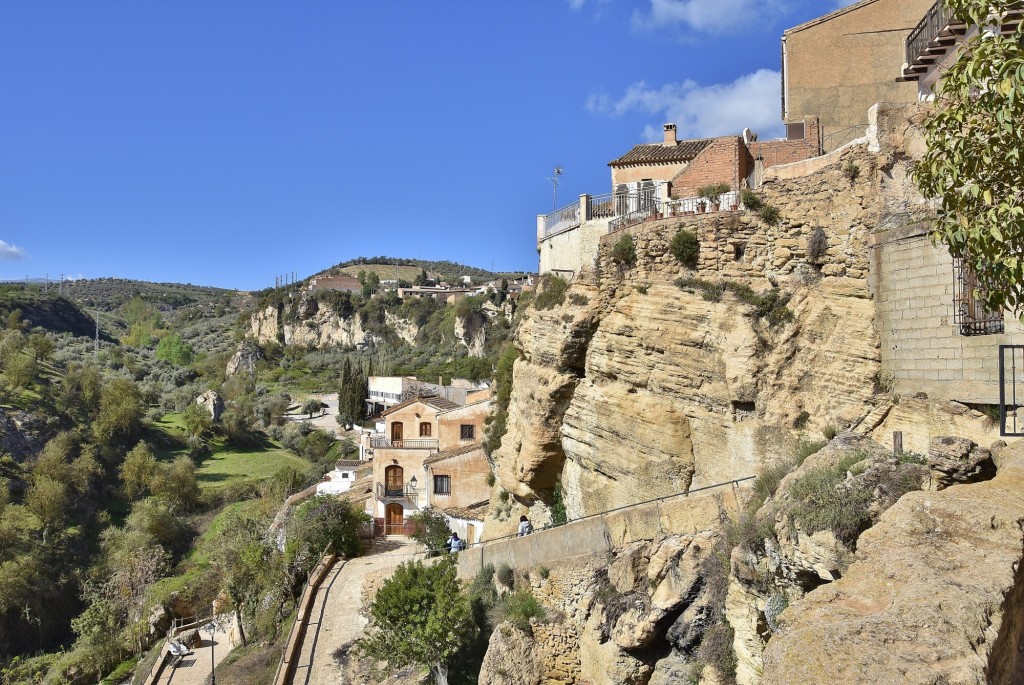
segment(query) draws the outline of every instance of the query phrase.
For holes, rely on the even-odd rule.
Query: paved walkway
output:
[[[336,650],[352,643],[363,634],[367,621],[361,614],[364,583],[369,576],[390,571],[403,562],[422,556],[416,553],[418,545],[406,538],[397,538],[378,544],[375,553],[336,564],[317,593],[292,685],[334,685],[344,681],[342,669],[333,656]]]
[[[194,653],[185,657],[175,666],[167,666],[155,685],[201,685],[209,680],[212,665],[219,664],[235,646],[233,638],[235,634],[234,616],[225,615],[219,618],[219,627],[212,642],[208,631],[200,629],[201,643],[192,648]]]

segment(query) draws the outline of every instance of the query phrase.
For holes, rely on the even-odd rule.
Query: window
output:
[[[462,424],[460,427],[460,440],[471,440],[475,439],[475,430],[476,426],[471,424]]]
[[[419,437],[430,437],[432,428],[431,424],[426,422],[419,423]]]
[[[433,475],[433,486],[434,494],[448,496],[451,494],[451,479],[449,475]]]
[[[985,309],[982,298],[977,296],[983,290],[976,276],[967,264],[959,259],[954,259],[954,322],[957,326],[961,335],[967,336],[978,335],[1000,334],[1004,332],[1003,311],[992,312]]]
[[[342,476],[341,474],[342,479],[346,480],[349,479],[349,472],[342,472]]]

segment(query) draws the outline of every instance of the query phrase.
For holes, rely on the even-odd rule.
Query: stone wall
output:
[[[599,239],[607,232],[610,219],[594,219],[585,222],[578,227],[538,240],[539,274],[545,274],[554,272],[564,276],[572,277],[579,274],[583,271],[592,269]]]
[[[983,404],[995,404],[999,402],[998,344],[1024,344],[1024,327],[1010,314],[1005,314],[1005,334],[962,336],[954,322],[954,271],[952,258],[943,246],[933,246],[928,235],[929,223],[917,223],[872,237],[872,290],[876,301],[877,323],[881,345],[883,372],[892,376],[895,381],[894,391],[901,394],[927,393],[931,397]]]

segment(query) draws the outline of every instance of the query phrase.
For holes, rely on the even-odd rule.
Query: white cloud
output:
[[[571,9],[576,10],[580,10],[583,6],[587,0],[568,0]]]
[[[24,249],[0,240],[0,261],[14,261],[24,259],[27,255]]]
[[[764,140],[781,134],[782,128],[779,95],[780,74],[776,71],[763,69],[741,76],[730,83],[702,86],[691,80],[652,88],[642,81],[630,85],[622,97],[616,100],[605,94],[592,95],[584,104],[589,111],[618,117],[634,110],[659,115],[661,121],[648,123],[643,132],[644,139],[651,141],[661,140],[662,123],[675,122],[679,138],[697,138],[724,135],[739,135],[744,128],[750,128]]]
[[[786,11],[786,5],[778,0],[649,0],[649,11],[636,10],[632,17],[633,29],[638,30],[651,30],[684,23],[694,30],[711,33],[723,33],[733,31],[741,27],[759,24],[769,17]],[[582,0],[570,0],[570,2],[578,2]]]

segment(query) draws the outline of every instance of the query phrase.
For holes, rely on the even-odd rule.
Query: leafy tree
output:
[[[154,353],[156,358],[166,360],[178,366],[186,366],[193,361],[195,355],[193,347],[183,340],[178,333],[172,333],[163,337],[157,345]]]
[[[307,570],[313,567],[319,560],[319,554],[330,544],[333,552],[351,558],[360,554],[362,548],[359,536],[360,528],[370,521],[369,516],[346,501],[326,496],[317,496],[306,502],[298,508],[289,525],[286,557],[294,565]]]
[[[37,362],[48,360],[53,354],[55,347],[52,337],[50,335],[42,333],[32,333],[27,340],[27,345],[30,350],[34,360]]]
[[[139,442],[126,456],[120,467],[121,486],[125,496],[130,500],[135,500],[145,495],[157,473],[158,465],[154,454],[145,442]]]
[[[476,629],[469,601],[457,579],[454,557],[450,555],[429,566],[417,561],[402,563],[379,590],[370,608],[372,627],[367,637],[361,639],[358,644],[364,654],[386,664],[392,670],[412,665],[428,668],[437,685],[447,685],[449,667],[457,653],[472,640]]]
[[[201,437],[210,431],[213,425],[213,421],[210,412],[204,408],[193,402],[188,405],[182,413],[182,420],[189,434],[196,437]]]
[[[1024,138],[1020,134],[1024,113],[1024,24],[1020,24],[1009,36],[993,35],[983,30],[968,38],[959,50],[958,57],[942,77],[936,92],[937,107],[925,123],[926,154],[915,166],[912,175],[923,194],[940,200],[940,211],[932,236],[946,244],[953,256],[964,260],[977,276],[986,310],[997,311],[1008,308],[1019,312],[1024,305]],[[989,17],[1008,11],[1016,3],[1011,0],[948,0],[947,4],[956,18],[982,27],[990,23]]]
[[[93,425],[93,432],[98,442],[104,443],[116,440],[126,440],[132,437],[139,429],[143,414],[142,397],[134,382],[129,379],[119,377],[111,380],[101,388],[99,413]]]
[[[445,543],[452,533],[445,516],[435,510],[425,510],[408,517],[418,525],[412,536],[415,540],[426,547],[428,551],[427,557],[439,556],[444,547]]]
[[[35,378],[38,368],[36,361],[30,356],[23,354],[15,354],[5,361],[4,368],[4,372],[8,380],[14,388],[26,388],[32,383]]]
[[[313,414],[319,412],[324,406],[320,400],[313,398],[311,398],[304,403],[302,407],[302,412],[307,414],[310,419],[312,418]]]
[[[25,500],[27,509],[38,517],[49,530],[60,528],[66,520],[70,496],[68,486],[57,480],[43,476],[36,479],[26,493]]]
[[[189,457],[181,456],[176,459],[170,464],[159,465],[156,473],[150,484],[150,490],[155,496],[163,498],[173,507],[178,510],[191,510],[199,500],[199,488],[195,473],[195,465]]]
[[[75,415],[87,419],[93,419],[99,412],[101,391],[103,380],[99,370],[91,364],[84,365],[72,364],[66,370],[57,397],[57,407],[63,413]]]

